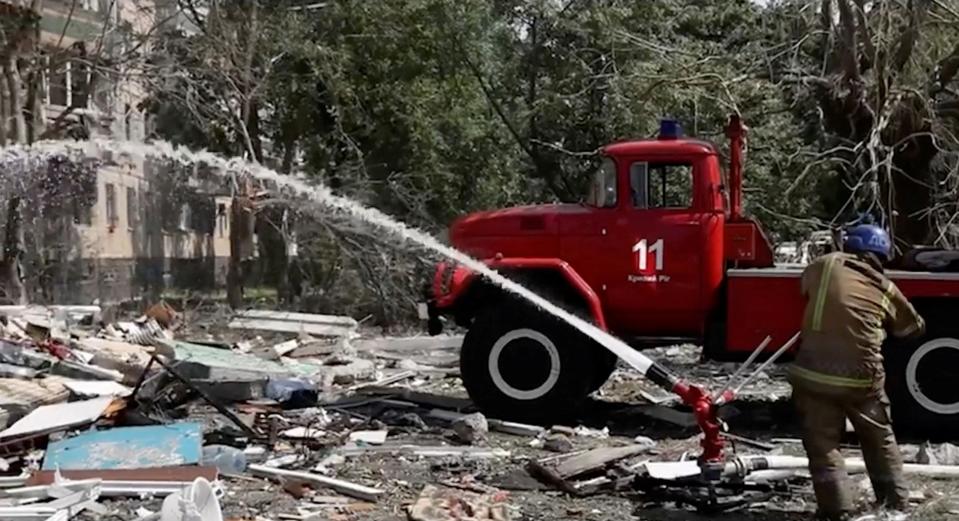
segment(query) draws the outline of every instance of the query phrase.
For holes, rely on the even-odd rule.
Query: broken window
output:
[[[47,93],[46,98],[51,105],[68,106],[69,102],[68,97],[68,73],[69,61],[66,64],[62,63],[51,62],[50,57],[47,55],[46,60],[48,67]]]
[[[130,229],[134,229],[138,221],[138,216],[137,193],[135,189],[129,186],[126,190],[126,198],[127,220],[128,226]]]
[[[111,183],[107,183],[105,186],[105,199],[106,213],[105,213],[108,225],[111,230],[115,228],[118,222],[118,218],[116,204],[116,193],[115,186]]]
[[[692,207],[692,165],[684,163],[666,163],[636,162],[630,166],[630,178],[633,206],[640,209],[676,208],[683,209]]]
[[[217,206],[217,212],[216,217],[217,221],[218,233],[219,237],[222,238],[226,236],[227,230],[227,220],[228,218],[226,210],[226,205],[223,203],[219,203]]]
[[[89,92],[91,85],[91,77],[89,64],[76,61],[71,64],[69,71],[70,81],[70,95],[71,93],[70,105],[80,108],[88,108],[89,100],[90,99]]]
[[[49,55],[45,55],[44,60],[46,67],[46,78],[43,83],[45,91],[45,99],[47,103],[64,107],[88,108],[90,100],[89,92],[92,84],[91,68],[87,63],[72,59],[52,59]]]

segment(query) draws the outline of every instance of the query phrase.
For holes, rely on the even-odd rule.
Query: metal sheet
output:
[[[667,480],[672,480],[686,478],[698,475],[702,472],[696,460],[688,460],[690,461],[672,462],[649,462],[644,465],[646,471],[651,478]]]
[[[134,469],[138,469],[196,464],[201,461],[202,425],[198,423],[177,423],[168,425],[114,428],[107,430],[86,433],[49,444],[43,463],[43,470]]]
[[[0,433],[0,439],[5,439],[44,432],[52,432],[94,422],[101,416],[115,398],[109,397],[83,401],[43,406],[34,410],[7,429]]]
[[[282,364],[255,356],[216,348],[179,341],[165,341],[160,342],[173,351],[175,360],[182,362],[188,362],[198,364],[211,369],[219,369],[223,372],[265,374],[289,374],[290,370]]]

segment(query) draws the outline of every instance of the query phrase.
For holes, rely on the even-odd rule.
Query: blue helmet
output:
[[[888,233],[882,228],[878,226],[869,224],[862,224],[850,228],[846,231],[844,241],[844,250],[853,253],[861,253],[870,252],[876,254],[884,263],[892,259],[892,243]]]

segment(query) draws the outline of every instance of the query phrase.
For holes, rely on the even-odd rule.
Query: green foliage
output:
[[[164,80],[152,86],[151,106],[159,119],[159,137],[231,154],[251,154],[246,135],[264,148],[263,159],[286,171],[301,170],[336,189],[413,224],[439,232],[455,217],[471,211],[517,204],[582,198],[602,146],[613,141],[651,136],[662,116],[678,118],[690,134],[725,145],[722,131],[729,113],[739,112],[750,128],[745,181],[746,211],[759,216],[776,240],[796,239],[833,222],[845,199],[852,170],[838,168],[837,158],[825,152],[845,140],[823,120],[823,99],[817,85],[803,79],[838,56],[835,41],[823,38],[817,24],[821,6],[836,3],[804,0],[758,3],[751,0],[564,0],[406,0],[391,2],[332,0],[315,9],[290,11],[287,3],[246,0],[209,15],[196,34],[165,33],[156,49]],[[897,84],[925,90],[929,73],[958,42],[936,12]],[[342,252],[323,254],[344,245],[343,231],[321,231],[311,252],[328,258],[310,261],[310,271],[326,281],[344,266]],[[892,41],[909,13],[898,7],[881,18],[879,8],[869,17],[876,45]],[[375,292],[373,300],[394,296]]]

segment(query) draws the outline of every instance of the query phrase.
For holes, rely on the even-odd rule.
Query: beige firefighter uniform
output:
[[[802,419],[805,445],[820,514],[827,518],[840,518],[854,506],[847,487],[847,477],[839,447],[847,417],[857,433],[869,475],[878,501],[887,507],[900,508],[905,505],[908,493],[902,474],[902,461],[892,429],[888,400],[884,388],[885,378],[881,348],[887,330],[895,336],[903,337],[921,332],[924,322],[897,287],[878,270],[859,257],[844,253],[832,253],[819,258],[807,267],[802,276],[802,290],[807,299],[802,328],[802,344],[789,373],[794,399]]]

